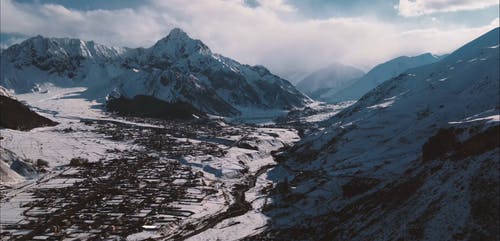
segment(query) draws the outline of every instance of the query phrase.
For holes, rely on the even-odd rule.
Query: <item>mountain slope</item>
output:
[[[126,49],[120,48],[111,48],[97,44],[91,41],[83,41],[78,39],[60,38],[45,38],[41,36],[36,36],[20,43],[11,46],[2,53],[1,62],[2,73],[0,75],[0,84],[6,88],[14,90],[18,93],[30,92],[38,84],[47,82],[51,82],[57,85],[68,86],[85,81],[89,83],[88,79],[103,78],[110,78],[100,71],[112,66],[117,68],[117,64],[126,52]],[[114,70],[110,70],[108,74]]]
[[[0,86],[0,128],[6,128],[25,131],[30,130],[37,127],[52,126],[59,124],[49,119],[39,115],[20,102],[8,95],[6,91]]]
[[[19,93],[35,91],[45,84],[50,83],[62,87],[81,86],[89,88],[84,97],[103,101],[106,95],[132,97],[139,95],[145,95],[169,102],[186,102],[207,113],[226,116],[238,115],[241,109],[289,109],[303,106],[311,100],[297,90],[287,81],[270,73],[265,67],[244,65],[225,57],[211,52],[209,48],[200,41],[192,39],[180,29],[173,29],[168,36],[158,41],[155,45],[146,49],[112,48],[97,44],[76,39],[35,37],[8,48],[2,53],[1,62],[2,72],[0,76],[0,84]]]
[[[429,53],[411,57],[403,56],[396,58],[376,66],[365,75],[350,85],[340,90],[324,92],[319,97],[319,99],[324,101],[333,103],[335,102],[360,99],[359,98],[363,95],[385,81],[397,76],[409,69],[412,68],[438,62],[443,57],[436,56]]]
[[[363,71],[354,67],[345,65],[339,63],[335,63],[327,67],[321,69],[310,74],[300,81],[296,86],[300,90],[314,98],[315,96],[315,92],[320,91],[324,92],[330,89],[333,91],[349,85],[356,79],[360,78],[364,75]]]
[[[498,178],[499,132],[499,82],[499,29],[496,28],[457,50],[439,62],[411,69],[397,77],[383,83],[365,95],[355,104],[342,111],[328,121],[325,129],[305,138],[282,158],[283,162],[275,171],[276,176],[281,176],[281,193],[274,196],[274,204],[268,207],[268,213],[274,220],[274,229],[269,232],[279,239],[336,240],[499,240],[499,182]],[[286,228],[282,225],[290,222],[296,223]]]

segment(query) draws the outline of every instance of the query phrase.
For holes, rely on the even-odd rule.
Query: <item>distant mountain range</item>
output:
[[[283,155],[275,176],[282,176],[279,192],[267,210],[276,227],[263,236],[283,240],[499,240],[498,221],[500,194],[498,175],[500,115],[499,95],[500,91],[499,32],[496,28],[441,59],[428,55],[421,56],[410,63],[423,66],[408,69],[396,77],[383,81],[389,74],[395,74],[410,65],[395,64],[401,68],[388,68],[388,63],[375,68],[366,76],[382,76],[378,78],[364,78],[366,83],[379,85],[364,95],[354,104],[323,123],[324,129],[305,137],[289,152]],[[404,58],[389,63],[406,62],[412,58]]]
[[[123,48],[109,47],[89,41],[83,41],[78,39],[33,37],[2,51],[1,62],[0,85],[20,93],[40,90],[40,86],[49,83],[60,87],[83,86],[89,88],[82,96],[104,102],[106,96],[132,98],[139,95],[150,96],[164,101],[187,103],[206,113],[224,116],[240,115],[242,109],[260,109],[264,110],[275,109],[290,109],[303,106],[312,101],[287,81],[271,73],[265,67],[244,65],[234,60],[211,52],[209,48],[199,40],[192,39],[180,29],[173,29],[168,36],[160,40],[150,48]]]
[[[393,59],[378,65],[365,74],[353,67],[349,68],[345,66],[334,65],[327,68],[311,74],[310,76],[302,80],[297,86],[298,89],[303,90],[302,86],[314,86],[315,90],[310,92],[304,91],[314,99],[330,103],[334,103],[351,100],[356,100],[366,93],[385,81],[397,76],[402,73],[411,68],[417,67],[437,62],[445,56],[438,56],[427,53],[420,55],[411,57],[403,56]],[[324,73],[339,73],[351,73],[341,77]],[[333,85],[327,83],[338,83]],[[344,81],[337,81],[340,79]],[[317,83],[323,83],[318,85]]]
[[[364,75],[363,71],[354,67],[345,65],[339,63],[335,63],[312,73],[307,76],[299,82],[297,83],[296,87],[300,90],[307,94],[312,98],[319,97],[320,93],[319,92],[331,90],[336,89],[341,89],[351,84],[358,79]]]

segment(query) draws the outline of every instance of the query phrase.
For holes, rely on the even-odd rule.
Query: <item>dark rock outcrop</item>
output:
[[[196,117],[205,117],[206,115],[188,103],[184,102],[178,102],[172,103],[161,100],[154,97],[142,95],[138,95],[131,99],[121,97],[108,100],[107,105],[108,110],[116,112],[122,115],[141,117],[149,117],[169,120],[172,119],[192,119]]]
[[[18,101],[9,97],[0,95],[0,127],[5,128],[13,129],[26,131],[34,128],[46,126],[54,126],[58,124],[58,123],[39,115]]]

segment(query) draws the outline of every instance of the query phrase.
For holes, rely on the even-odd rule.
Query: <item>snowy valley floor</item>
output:
[[[84,88],[63,89],[52,88],[47,91],[15,96],[20,100],[24,101],[39,113],[60,123],[54,127],[37,128],[28,132],[0,129],[2,147],[23,159],[44,160],[50,164],[45,173],[35,174],[26,178],[2,182],[1,187],[0,231],[2,239],[114,239],[141,240],[146,238],[204,240],[234,240],[257,234],[268,225],[268,218],[260,212],[267,201],[266,194],[275,184],[267,178],[267,171],[276,164],[272,154],[300,140],[296,130],[283,128],[267,128],[242,125],[229,125],[217,120],[180,122],[112,117],[96,107],[97,103],[78,98]]]

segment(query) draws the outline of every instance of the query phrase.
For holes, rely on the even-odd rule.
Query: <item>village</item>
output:
[[[228,125],[218,120],[196,120],[180,123],[172,121],[137,118],[129,118],[125,121],[82,119],[80,125],[92,126],[89,130],[112,141],[127,143],[134,147],[127,150],[108,149],[108,153],[121,158],[102,159],[96,162],[90,162],[84,158],[72,158],[67,165],[59,166],[51,177],[41,178],[28,189],[24,189],[21,195],[3,195],[14,191],[7,188],[2,191],[2,203],[17,203],[22,211],[22,218],[19,222],[2,224],[2,239],[23,240],[61,240],[66,239],[115,240],[137,237],[137,239],[167,237],[179,239],[195,235],[225,219],[243,214],[251,209],[251,205],[245,201],[244,192],[251,188],[249,184],[253,180],[255,186],[256,169],[249,173],[250,168],[240,161],[237,178],[227,183],[223,171],[199,164],[187,163],[185,157],[208,157],[200,162],[213,162],[212,158],[223,158],[231,148],[251,152],[257,152],[259,148],[251,134],[260,134],[257,127]],[[76,131],[67,127],[60,132],[67,133]],[[268,132],[269,138],[275,138],[279,135]],[[139,125],[132,121],[148,122]],[[217,174],[211,178],[206,176],[213,173]]]

